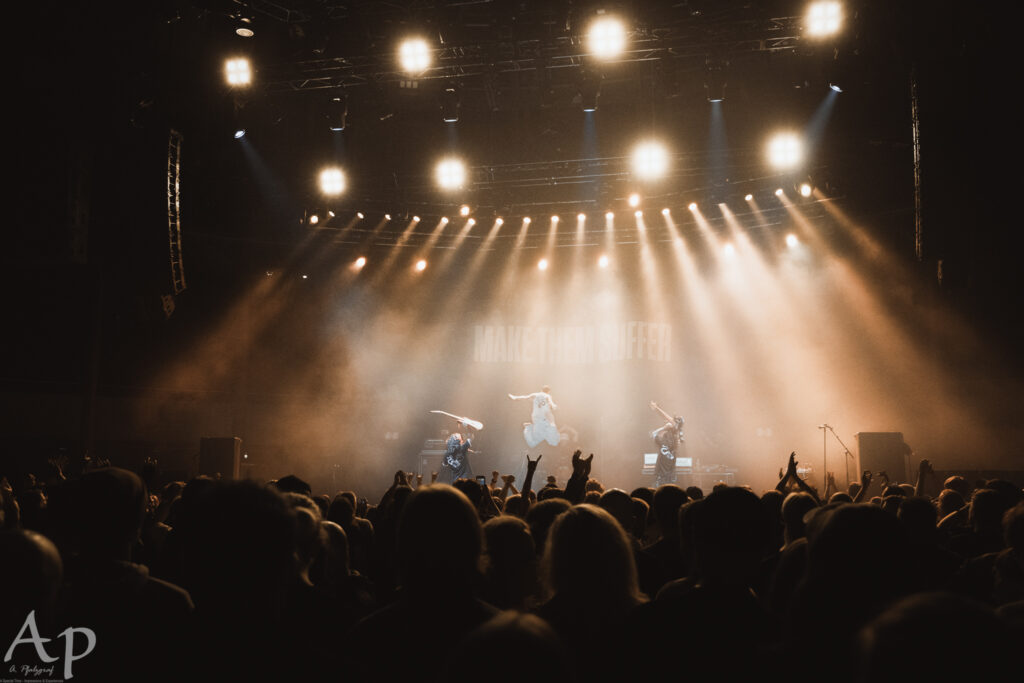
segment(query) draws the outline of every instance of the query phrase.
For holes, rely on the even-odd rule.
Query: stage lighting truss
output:
[[[261,82],[268,93],[365,85],[399,84],[410,80],[445,79],[457,74],[466,86],[492,91],[516,86],[523,74],[544,70],[576,69],[587,68],[581,54],[580,36],[571,29],[560,35],[550,36],[546,26],[544,40],[526,33],[523,37],[459,43],[450,41],[434,50],[424,39],[403,42],[398,48],[399,56],[397,66],[394,53],[352,54],[341,57],[303,59],[261,66]],[[651,17],[648,30],[631,34],[624,50],[615,59],[616,63],[644,63],[659,59],[702,63],[707,55],[707,28],[699,21],[679,23],[673,10],[664,17]],[[714,29],[722,44],[729,47],[723,58],[757,52],[795,52],[803,38],[804,17],[794,16],[750,18],[748,11],[731,23],[718,18]],[[299,13],[278,19],[289,22],[304,22],[310,19]]]

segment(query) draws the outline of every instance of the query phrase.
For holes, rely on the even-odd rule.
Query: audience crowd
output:
[[[928,460],[921,461],[916,482],[882,481],[868,472],[843,490],[830,474],[821,492],[799,477],[793,454],[775,489],[762,492],[721,483],[706,491],[671,484],[629,491],[604,485],[590,475],[594,457],[574,453],[570,479],[533,488],[538,460],[528,460],[525,481],[494,472],[490,484],[464,479],[446,486],[398,471],[382,495],[344,490],[323,494],[292,474],[267,483],[206,477],[164,483],[150,461],[138,473],[106,464],[67,477],[58,462],[36,473],[9,471],[0,482],[0,636],[5,680],[62,679],[65,629],[90,629],[96,640],[72,632],[73,671],[76,681],[312,680],[363,681],[578,681],[743,680],[772,675],[788,680],[878,681],[994,679],[1016,669],[1014,648],[1024,644],[1024,495],[1019,482],[952,477],[937,482]]]

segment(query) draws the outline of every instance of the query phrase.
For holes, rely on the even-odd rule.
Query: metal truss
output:
[[[168,145],[167,178],[167,202],[169,253],[169,258],[174,294],[180,294],[186,287],[182,256],[180,201],[180,176],[182,136],[178,131],[172,129],[169,134]]]

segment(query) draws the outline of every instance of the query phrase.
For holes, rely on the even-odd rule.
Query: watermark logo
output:
[[[52,679],[55,668],[53,664],[62,658],[52,655],[47,651],[45,644],[51,642],[52,638],[45,638],[40,635],[33,609],[28,615],[23,625],[7,650],[3,660],[5,664],[11,662],[16,649],[22,645],[32,645],[40,661],[51,666],[23,665],[11,665],[7,672],[14,674],[19,674],[27,679],[42,680],[42,675]],[[96,645],[96,634],[92,629],[81,627],[68,627],[57,637],[64,639],[63,674],[65,679],[73,679],[73,663],[84,658],[94,650]],[[84,650],[75,653],[75,641],[78,634],[85,636]]]

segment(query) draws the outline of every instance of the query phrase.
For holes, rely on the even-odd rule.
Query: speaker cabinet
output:
[[[200,449],[195,469],[197,475],[206,475],[217,478],[236,480],[240,478],[241,443],[240,437],[223,437],[213,438],[205,437],[200,439]]]
[[[891,483],[914,483],[911,478],[909,457],[910,449],[903,439],[902,432],[861,432],[856,434],[858,449],[858,457],[857,480],[863,470],[869,470],[873,477],[868,496],[880,495],[882,490],[879,473],[885,470]]]

